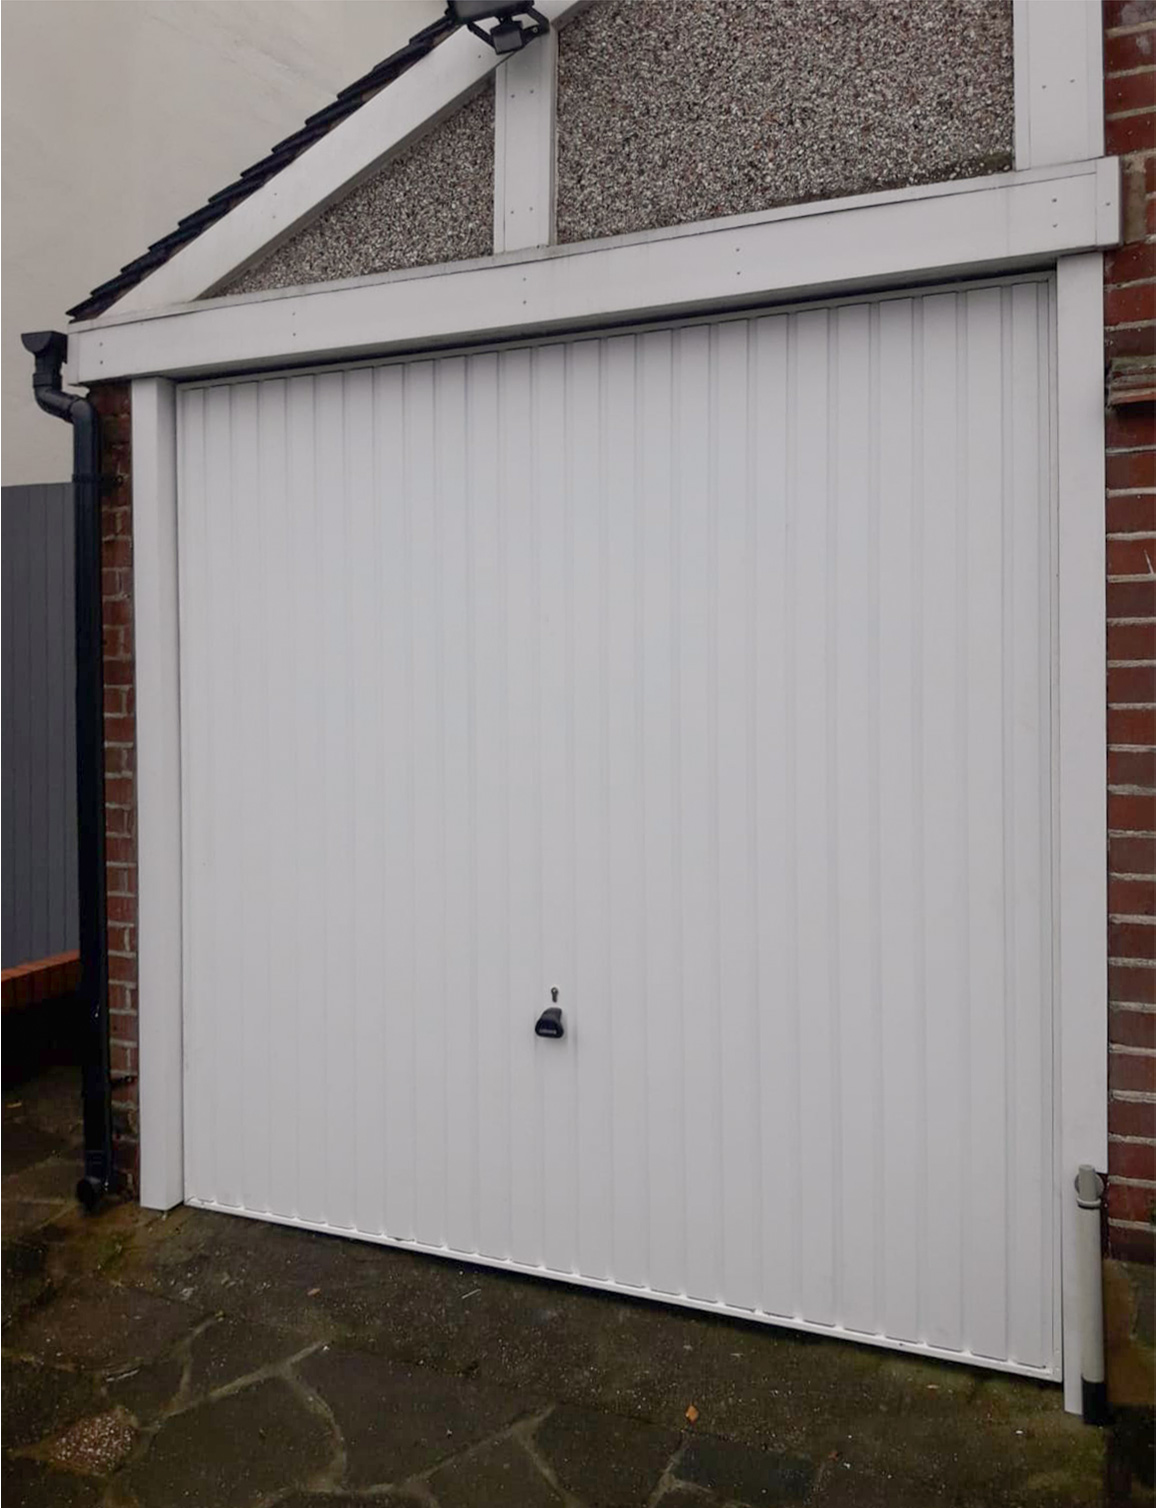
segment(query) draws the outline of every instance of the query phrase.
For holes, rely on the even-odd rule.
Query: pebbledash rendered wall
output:
[[[1152,407],[1108,413],[1106,491],[1108,644],[1109,984],[1109,1240],[1116,1255],[1152,1261],[1156,1174],[1156,926],[1152,898],[1156,868],[1156,462]],[[104,418],[105,470],[115,476],[104,498],[105,719],[106,723],[111,1035],[118,1167],[124,1188],[135,1192],[138,1156],[137,1085],[137,903],[129,388],[118,383],[92,390]],[[442,259],[448,246],[491,244],[489,104],[483,92],[410,151],[409,165],[386,169],[232,285],[231,291],[293,285],[376,270],[383,257],[402,256],[393,266]],[[1108,0],[1105,5],[1106,151],[1122,158],[1125,189],[1124,245],[1105,258],[1106,359],[1150,357],[1156,336],[1156,0]],[[762,179],[732,169],[714,149],[688,152],[693,120],[661,121],[662,90],[653,81],[674,59],[651,32],[643,50],[654,65],[625,101],[604,100],[620,142],[647,125],[670,132],[680,151],[638,145],[635,164],[666,161],[649,198],[624,202],[628,174],[614,192],[590,184],[566,162],[567,144],[593,129],[585,108],[567,94],[566,28],[560,36],[559,236],[612,233],[640,214],[648,224],[754,207],[772,191]],[[349,243],[369,206],[394,203],[399,182],[413,183],[414,164],[448,162],[447,134],[465,149],[470,171],[463,179],[448,170],[424,179],[430,203],[402,236],[400,252],[375,237],[362,255]],[[976,118],[990,133],[954,164],[958,175],[1010,164],[1010,72],[998,88],[990,71]],[[985,40],[982,68],[1010,69],[1009,36],[999,19],[1011,6],[985,3],[930,7],[940,16],[973,14]],[[609,0],[573,22],[612,33],[631,12],[662,19],[646,0]],[[827,180],[829,194],[882,186],[897,158],[876,156],[874,167],[861,158],[854,177]],[[465,243],[448,239],[444,214],[465,181],[482,191],[466,216]],[[744,9],[688,0],[671,12],[701,20],[706,12],[746,15]],[[822,0],[835,21],[864,12],[857,0]],[[933,111],[951,82],[938,73],[926,107]],[[723,164],[705,191],[703,172],[711,161]],[[905,2],[876,9],[911,17]],[[938,176],[953,176],[950,162],[937,164]],[[775,0],[776,11],[808,10]],[[988,155],[1008,151],[1007,163]]]
[[[1015,91],[1010,0],[795,0],[600,0],[558,30],[557,240],[571,242],[876,190],[971,177],[1012,169]],[[470,101],[271,253],[218,291],[221,295],[277,289],[488,255],[493,252],[493,80]]]

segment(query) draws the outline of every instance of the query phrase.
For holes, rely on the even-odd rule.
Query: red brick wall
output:
[[[102,470],[107,480],[102,501],[102,581],[106,848],[109,966],[110,1054],[112,1085],[114,1152],[118,1186],[125,1192],[136,1193],[138,1168],[137,889],[135,731],[135,695],[134,691],[130,388],[126,383],[95,386],[89,393],[101,416]]]
[[[1149,404],[1109,409],[1107,417],[1108,700],[1109,786],[1109,1243],[1114,1254],[1152,1261],[1156,1174],[1156,716],[1156,409]],[[1124,244],[1105,258],[1106,359],[1120,366],[1138,365],[1156,353],[1156,0],[1107,0],[1104,6],[1106,152],[1122,159],[1124,190]]]

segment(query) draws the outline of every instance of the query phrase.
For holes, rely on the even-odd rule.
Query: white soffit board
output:
[[[69,380],[84,383],[144,374],[183,375],[528,333],[560,327],[654,317],[726,301],[735,304],[864,286],[999,270],[1117,243],[1119,232],[1119,169],[1115,158],[1054,168],[805,206],[663,232],[529,252],[522,255],[390,275],[341,286],[196,303],[128,320],[114,312],[69,332]]]
[[[1051,279],[1040,277],[503,351],[185,388],[179,393],[181,720],[185,839],[187,1196],[197,1203],[1043,1377],[1056,1377],[1057,1215],[1053,1164],[1052,859],[1053,468]],[[543,1043],[532,1026],[557,985],[568,1035]]]
[[[129,292],[113,306],[118,313],[134,313],[203,297],[290,235],[294,230],[447,115],[501,63],[494,50],[463,28],[419,61]],[[553,25],[560,23],[581,0],[542,0],[540,10]]]
[[[1013,11],[1015,66],[1015,165],[1021,169],[1099,157],[1104,150],[1102,46],[1102,11],[1098,0],[1015,0]]]

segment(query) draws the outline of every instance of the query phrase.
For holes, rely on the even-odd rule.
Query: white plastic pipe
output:
[[[1090,1165],[1080,1165],[1075,1181],[1076,1200],[1079,1212],[1077,1223],[1078,1269],[1081,1322],[1081,1348],[1082,1413],[1085,1424],[1104,1425],[1108,1419],[1104,1351],[1101,1239],[1101,1203],[1106,1181]]]

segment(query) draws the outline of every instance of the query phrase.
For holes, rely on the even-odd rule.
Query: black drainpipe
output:
[[[62,391],[61,371],[67,350],[67,337],[57,331],[23,334],[23,345],[36,358],[32,389],[39,407],[73,426],[74,583],[76,664],[75,697],[81,999],[83,1012],[82,1077],[85,1167],[76,1189],[78,1200],[92,1210],[111,1184],[112,1142],[108,1015],[108,974],[106,912],[102,629],[100,432],[98,414],[89,399]]]

